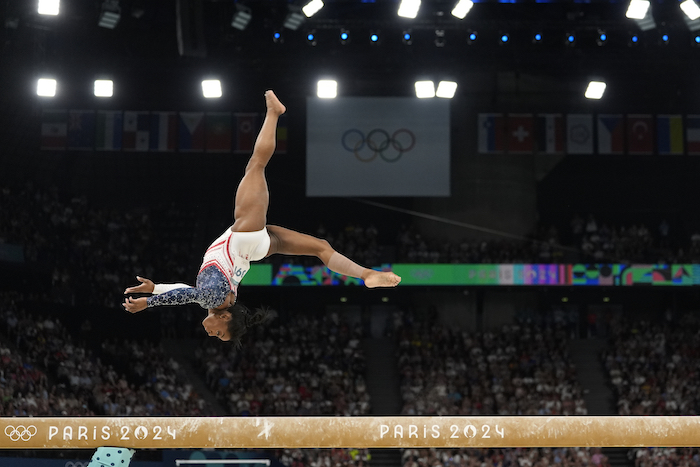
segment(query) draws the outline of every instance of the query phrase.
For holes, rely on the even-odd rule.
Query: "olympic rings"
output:
[[[12,441],[16,441],[20,440],[25,441],[29,441],[32,437],[36,435],[37,431],[36,426],[32,425],[26,427],[23,425],[19,425],[15,428],[12,424],[5,427],[5,433]]]
[[[364,133],[357,129],[350,129],[345,132],[341,139],[341,143],[344,149],[349,152],[353,152],[356,158],[363,162],[371,162],[379,155],[385,162],[396,162],[401,158],[403,154],[413,149],[416,142],[415,136],[410,130],[404,129],[400,129],[396,131],[390,136],[388,132],[382,129],[372,129],[365,138]],[[363,156],[360,152],[366,147],[373,152],[368,156]],[[390,147],[398,153],[395,155],[385,155],[384,152]],[[405,140],[409,138],[411,142],[404,147]],[[405,137],[399,138],[402,134]]]

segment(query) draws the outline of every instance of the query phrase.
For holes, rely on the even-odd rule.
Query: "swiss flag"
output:
[[[507,149],[509,154],[530,154],[534,152],[534,119],[532,114],[509,114],[507,117]]]
[[[626,125],[627,131],[627,153],[631,155],[645,155],[652,154],[654,150],[653,132],[654,124],[652,116],[647,114],[637,115],[627,115],[627,121]]]

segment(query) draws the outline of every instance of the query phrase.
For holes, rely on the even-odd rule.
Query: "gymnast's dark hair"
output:
[[[237,302],[227,309],[231,314],[231,320],[229,320],[227,328],[230,336],[229,342],[237,348],[241,348],[241,339],[248,329],[258,325],[262,325],[274,319],[277,315],[275,311],[268,308],[257,308],[253,314],[244,304]]]

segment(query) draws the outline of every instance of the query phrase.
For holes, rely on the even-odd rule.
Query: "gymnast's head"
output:
[[[219,309],[209,309],[207,317],[201,322],[208,335],[233,344],[237,347],[241,347],[241,338],[246,333],[249,328],[267,323],[276,316],[274,311],[267,309],[256,309],[255,313],[251,313],[249,309],[242,304],[236,303],[223,310]]]

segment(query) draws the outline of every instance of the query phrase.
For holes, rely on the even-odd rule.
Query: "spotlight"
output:
[[[474,4],[472,0],[459,0],[452,11],[451,14],[456,17],[460,19],[464,19]]]
[[[685,14],[688,19],[693,20],[700,18],[700,7],[692,0],[684,0],[680,5],[680,7]]]
[[[629,4],[628,8],[626,12],[626,17],[632,19],[637,19],[641,20],[645,17],[649,9],[650,5],[650,0],[631,0]]]
[[[700,46],[700,35],[695,35],[693,38],[693,42],[691,43],[695,46]]]
[[[110,29],[114,29],[118,23],[120,19],[121,13],[121,9],[118,0],[104,0],[102,5],[98,23],[99,26]]]
[[[415,84],[416,97],[421,98],[431,98],[435,97],[435,87],[433,81],[416,81]]]
[[[370,43],[373,44],[379,44],[380,42],[380,36],[378,31],[371,31],[369,37]]]
[[[276,43],[283,43],[284,41],[284,39],[281,32],[277,31],[274,31],[273,34],[273,42]]]
[[[97,97],[113,97],[113,80],[94,80],[94,95]]]
[[[469,31],[468,36],[468,43],[471,44],[477,41],[478,37],[478,35],[477,31]]]
[[[402,34],[402,40],[405,45],[411,45],[412,43],[412,35],[411,30],[404,30]]]
[[[664,45],[668,45],[670,41],[670,36],[666,33],[662,33],[660,37],[661,43]]]
[[[42,15],[48,15],[55,16],[59,14],[60,6],[60,0],[39,0],[37,10],[38,13]]]
[[[575,44],[576,38],[574,33],[567,33],[565,37],[565,44],[569,46],[574,46]]]
[[[601,99],[605,91],[606,87],[606,83],[601,81],[590,81],[587,88],[585,92],[585,97],[589,99]]]
[[[457,87],[457,83],[450,81],[439,81],[437,89],[435,95],[441,98],[453,98],[455,94]]]
[[[532,42],[536,44],[537,44],[541,43],[543,39],[543,35],[539,32],[536,32],[533,36]]]
[[[443,29],[439,29],[435,30],[435,37],[434,42],[436,47],[444,47],[446,42],[445,34],[445,30]]]
[[[305,20],[305,17],[301,10],[298,6],[289,4],[288,7],[288,12],[283,23],[283,27],[292,30],[297,30],[300,26]]]
[[[337,95],[337,81],[333,80],[319,80],[317,83],[317,96],[320,98],[335,98]]]
[[[639,35],[633,33],[629,35],[628,44],[629,47],[635,46],[639,44],[640,39]]]
[[[598,46],[602,46],[606,44],[608,40],[608,38],[607,33],[603,30],[598,29],[598,32],[596,42]]]
[[[499,42],[501,45],[506,44],[508,43],[510,39],[509,34],[505,33],[503,33],[500,35]]]
[[[302,6],[302,11],[306,17],[310,17],[317,13],[322,7],[323,9],[324,4],[322,0],[312,0],[307,3],[303,8]]]
[[[240,4],[236,4],[236,11],[232,19],[231,26],[234,28],[242,31],[246,29],[251,20],[252,16],[251,9],[245,6]]]
[[[220,98],[222,95],[222,91],[221,84],[219,80],[204,80],[201,82],[203,97],[208,98]]]
[[[343,28],[340,33],[339,37],[341,44],[347,44],[350,40],[350,36],[349,31]]]
[[[311,46],[316,46],[317,44],[316,30],[312,30],[308,32],[307,31],[306,40],[307,38],[307,43]]]
[[[420,8],[421,0],[402,0],[400,4],[398,12],[398,16],[408,18],[416,18],[419,8]]]
[[[38,96],[47,97],[54,97],[56,93],[57,83],[55,79],[46,78],[42,78],[37,80],[37,92],[36,90]]]

